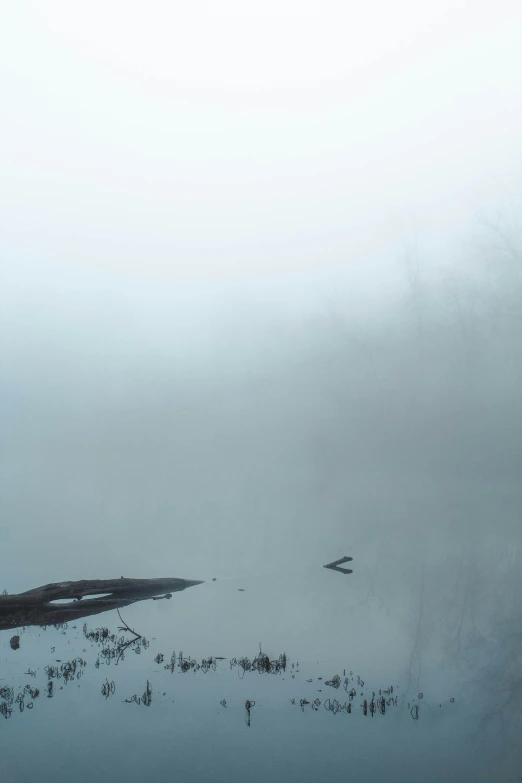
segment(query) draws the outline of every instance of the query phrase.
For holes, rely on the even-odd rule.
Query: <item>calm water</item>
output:
[[[522,384],[517,324],[470,312],[463,339],[461,310],[445,320],[407,320],[403,310],[372,323],[372,332],[325,318],[277,333],[268,322],[254,334],[233,332],[205,347],[139,337],[119,306],[111,323],[76,317],[70,308],[46,314],[38,310],[31,325],[13,307],[4,332],[4,373],[1,388],[2,432],[0,588],[12,594],[63,580],[176,577],[205,581],[165,600],[138,602],[120,612],[132,635],[115,611],[44,630],[36,626],[0,632],[0,729],[2,781],[64,780],[316,781],[328,776],[397,781],[519,781],[522,670],[520,664]],[[343,556],[353,557],[351,575],[322,567]],[[105,628],[114,642],[98,643],[96,629]],[[134,639],[118,662],[110,652]],[[171,317],[168,309],[157,314],[156,326]],[[20,635],[19,650],[9,646],[13,635]]]
[[[517,654],[507,613],[519,584],[518,543],[496,530],[465,543],[442,526],[435,534],[398,534],[382,522],[366,537],[347,532],[343,551],[340,533],[323,528],[323,548],[300,564],[300,540],[287,543],[288,565],[267,569],[266,574],[212,580],[207,566],[181,575],[209,580],[165,600],[140,602],[120,611],[123,619],[141,638],[124,629],[115,610],[55,627],[28,627],[1,633],[2,742],[1,771],[5,780],[32,781],[38,776],[60,780],[172,780],[316,780],[327,774],[359,775],[371,780],[479,781],[516,780],[516,729],[520,713],[514,666]],[[42,542],[39,553],[52,574],[71,576],[66,552]],[[353,575],[322,569],[323,561],[345,552],[353,555]],[[17,584],[29,588],[30,571],[23,558]],[[145,553],[142,574],[158,575]],[[8,642],[15,633],[20,636],[20,648],[14,651]],[[87,561],[78,578],[96,570]]]

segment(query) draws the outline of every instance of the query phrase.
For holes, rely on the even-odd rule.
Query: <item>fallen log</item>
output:
[[[140,601],[181,591],[189,587],[201,584],[202,580],[190,580],[178,578],[132,579],[122,577],[118,579],[69,581],[49,584],[14,595],[0,595],[0,630],[4,630],[33,625],[37,626],[60,624],[114,609],[119,609]],[[105,594],[95,598],[88,598],[89,595]],[[53,603],[65,600],[65,603]]]

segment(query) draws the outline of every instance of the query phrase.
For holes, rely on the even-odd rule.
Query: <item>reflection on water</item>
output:
[[[188,654],[181,645],[188,629],[180,636],[171,627],[191,590],[171,602],[141,601],[126,609],[109,610],[107,626],[87,621],[17,628],[18,645],[11,645],[8,631],[2,632],[2,648],[8,655],[1,670],[0,707],[4,734],[9,726],[10,741],[2,756],[3,770],[22,770],[19,780],[30,780],[32,772],[22,750],[30,737],[48,770],[61,767],[46,741],[49,734],[68,736],[69,757],[83,760],[77,779],[86,781],[107,762],[114,747],[125,747],[120,765],[122,778],[138,779],[148,768],[153,780],[169,780],[164,744],[176,740],[175,766],[194,779],[224,780],[205,760],[222,752],[221,770],[254,759],[258,772],[249,776],[256,781],[280,768],[287,754],[292,760],[287,779],[315,780],[320,773],[322,753],[339,764],[347,742],[354,749],[348,753],[352,770],[361,770],[370,763],[377,779],[390,765],[400,773],[387,772],[389,781],[407,781],[422,772],[424,781],[438,780],[445,770],[445,780],[496,780],[491,774],[499,748],[508,747],[520,715],[519,705],[491,673],[479,679],[487,657],[477,657],[475,669],[442,668],[430,660],[423,634],[443,619],[441,613],[427,614],[427,584],[413,600],[413,645],[406,669],[388,665],[384,654],[382,671],[376,670],[375,659],[364,661],[360,653],[393,638],[392,629],[400,616],[369,608],[365,621],[348,620],[352,645],[344,654],[334,648],[325,662],[310,659],[314,633],[299,657],[259,643],[253,654],[218,654],[227,644],[220,636],[219,649],[208,655]],[[461,610],[461,626],[455,627],[452,613],[445,609],[450,653],[460,633],[462,654],[469,656],[479,643]],[[82,755],[81,727],[88,726],[89,743],[97,742],[96,758]],[[254,579],[247,592],[252,601],[271,599],[265,583],[259,590]],[[208,603],[217,587],[201,586],[198,599]],[[436,750],[442,744],[453,760],[450,772]],[[138,750],[157,754],[145,767],[136,755]],[[194,739],[211,744],[203,756],[198,755]],[[336,585],[354,582],[330,573]],[[235,588],[222,585],[223,594],[237,595]],[[426,583],[430,576],[421,568],[418,577]],[[354,632],[366,628],[366,641]],[[345,664],[358,660],[360,671]],[[171,644],[174,634],[179,639],[176,649]],[[482,637],[485,645],[490,644],[482,627]],[[454,577],[462,583],[462,572]],[[353,601],[355,612],[361,601]]]
[[[290,705],[299,705],[302,712],[308,707],[315,713],[322,706],[327,713],[351,715],[357,711],[363,716],[387,715],[391,709],[400,707],[399,684],[371,689],[361,677],[350,670],[326,679],[322,676],[303,679],[299,662],[290,661],[285,652],[271,659],[260,644],[258,653],[252,658],[244,656],[230,658],[209,656],[198,660],[181,652],[172,651],[166,664],[164,653],[160,652],[151,660],[171,675],[182,674],[221,675],[227,671],[235,673],[240,680],[253,675],[276,675],[283,681],[287,678],[295,681],[294,687],[307,691],[305,696],[289,698]],[[108,627],[91,628],[84,622],[82,630],[83,639],[96,654],[93,667],[98,670],[102,666],[121,666],[128,654],[142,655],[150,649],[150,641],[127,625],[117,611],[123,624],[117,628],[121,634],[112,632]],[[83,656],[66,661],[58,659],[42,667],[43,693],[50,699],[71,682],[80,682],[89,663]],[[12,717],[14,704],[22,714],[25,708],[33,709],[35,700],[40,696],[40,689],[34,685],[6,686],[0,688],[0,712],[6,719]],[[153,686],[147,678],[144,693],[124,698],[123,702],[150,707],[153,701]],[[76,625],[70,627],[66,623],[53,625],[55,631],[68,638],[66,642],[76,644],[81,640]],[[116,674],[110,680],[107,675],[101,686],[101,693],[106,700],[116,694]],[[412,718],[419,720],[419,704],[407,702],[407,707]],[[256,701],[246,699],[247,726],[251,726],[251,711]],[[344,701],[326,694],[329,689],[345,693]],[[22,674],[36,679],[38,666],[36,670],[29,669]],[[311,699],[311,690],[325,695]],[[227,707],[227,697],[219,701],[223,707]],[[424,694],[419,692],[416,699],[423,700]],[[25,634],[29,629],[22,627],[20,633]],[[56,652],[56,645],[52,645],[50,653]],[[132,634],[131,638],[125,638],[125,632]],[[163,698],[168,691],[162,691]],[[454,697],[448,700],[453,704]]]

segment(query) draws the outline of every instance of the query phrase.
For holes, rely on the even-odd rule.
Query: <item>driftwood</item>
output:
[[[122,608],[137,602],[159,596],[167,597],[171,594],[202,583],[200,580],[188,580],[180,578],[133,579],[120,577],[121,579],[72,581],[53,583],[14,595],[0,595],[0,630],[4,630],[33,625],[37,626],[60,624],[107,611]],[[85,598],[87,595],[108,594],[97,598]],[[54,601],[66,599],[67,603],[53,603]]]
[[[328,564],[324,565],[324,569],[325,568],[337,571],[341,573],[348,574],[354,573],[352,569],[342,568],[341,565],[345,563],[353,560],[353,557],[345,556],[341,558]]]

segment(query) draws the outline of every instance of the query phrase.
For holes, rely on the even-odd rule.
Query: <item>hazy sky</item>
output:
[[[514,185],[521,166],[522,102],[518,100],[522,55],[520,49],[522,10],[520,3],[446,0],[354,3],[304,0],[193,2],[32,2],[21,0],[3,6],[0,27],[0,76],[2,83],[0,138],[0,225],[4,273],[27,268],[32,277],[62,276],[63,267],[121,271],[154,281],[195,281],[295,274],[281,287],[295,296],[305,270],[336,267],[331,274],[346,274],[345,285],[375,297],[397,277],[397,259],[415,234],[431,252],[452,246],[479,208],[497,207]],[[378,271],[380,284],[367,283]]]

